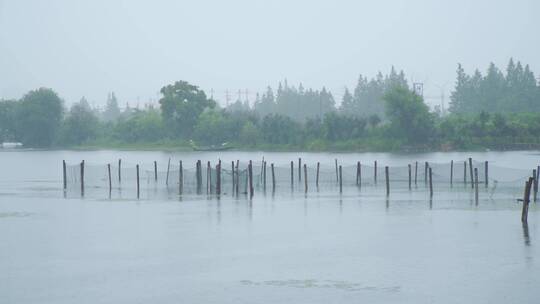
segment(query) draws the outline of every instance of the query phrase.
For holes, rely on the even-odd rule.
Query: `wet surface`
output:
[[[87,197],[62,197],[60,172],[48,169],[53,160],[56,168],[64,157],[80,158],[79,152],[50,152],[45,162],[38,161],[35,155],[19,155],[12,153],[9,161],[0,152],[0,165],[22,168],[0,171],[0,303],[272,303],[536,303],[539,297],[540,271],[538,264],[540,237],[540,218],[537,205],[531,202],[528,226],[520,224],[521,206],[513,191],[497,191],[490,197],[490,188],[481,189],[478,205],[474,200],[474,192],[467,187],[438,189],[431,200],[424,190],[398,189],[385,198],[383,185],[366,189],[346,188],[341,196],[333,188],[304,193],[285,191],[265,194],[257,193],[251,201],[245,197],[187,195],[180,197],[175,192],[165,195],[147,195],[139,200],[121,197],[117,194],[110,199],[102,189]],[[161,157],[160,153],[141,153],[148,159]],[[509,153],[504,157],[524,159],[522,155]],[[27,167],[27,161],[37,161],[35,165]],[[338,154],[346,159],[358,157]],[[35,179],[27,178],[37,172]]]

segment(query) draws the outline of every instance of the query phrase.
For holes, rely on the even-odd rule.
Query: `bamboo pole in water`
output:
[[[358,180],[359,176],[358,173],[360,170],[360,162],[356,162],[356,186],[358,186]]]
[[[489,179],[488,170],[488,161],[485,161],[484,166],[484,171],[485,185],[486,189],[488,186]]]
[[[118,162],[118,180],[120,184],[121,182],[121,159],[119,159]]]
[[[316,186],[318,189],[319,185],[319,176],[320,166],[320,162],[317,162],[316,177]]]
[[[433,191],[432,174],[432,169],[433,168],[429,167],[429,183],[430,197],[434,196],[433,195]]]
[[[275,176],[274,165],[275,164],[271,163],[271,167],[272,181],[272,191],[275,191]]]
[[[415,165],[414,178],[414,182],[415,186],[417,185],[417,181],[418,165],[418,161],[415,161]]]
[[[107,164],[108,174],[109,191],[109,194],[112,190],[112,186],[111,173],[111,165],[109,164]]]
[[[408,182],[409,190],[411,190],[412,180],[412,171],[411,164],[408,164]]]
[[[377,184],[377,162],[375,159],[374,164],[374,184]]]
[[[428,169],[429,165],[428,162],[425,162],[424,178],[425,185],[426,184],[428,183]]]
[[[139,171],[139,164],[137,164],[136,167],[136,181],[137,199],[141,198],[140,197],[140,188]]]
[[[389,175],[389,167],[387,166],[385,166],[385,174],[386,190],[386,195],[389,196],[390,192]]]
[[[450,171],[450,185],[452,188],[453,184],[453,160],[451,160]]]
[[[231,173],[232,187],[232,191],[231,193],[234,197],[235,193],[235,185],[236,181],[235,176],[236,175],[235,170],[234,161],[231,161]]]
[[[531,186],[533,182],[533,178],[531,176],[525,183],[525,188],[523,200],[522,214],[521,219],[522,223],[527,223],[528,215],[528,211],[530,199],[530,194]]]
[[[464,168],[463,181],[466,188],[467,185],[467,163],[468,162],[464,161]]]
[[[339,165],[339,181],[340,195],[342,192],[342,186],[343,182],[342,177],[342,167],[343,166]]]
[[[537,176],[537,170],[535,169],[533,169],[533,175],[532,173],[533,181],[533,187],[532,185],[533,191],[533,201],[536,202],[538,189],[538,184],[536,176]]]
[[[358,183],[358,187],[361,188],[362,184],[362,166],[360,162],[359,161],[358,172],[358,179],[359,179]]]
[[[170,159],[169,157],[167,166],[166,181],[166,186],[168,186],[169,176],[170,171],[170,167],[171,157]]]
[[[84,180],[84,176],[85,162],[83,159],[82,162],[80,164],[80,174],[81,192],[81,196],[84,196],[85,189]]]
[[[335,162],[336,178],[336,182],[339,183],[339,178],[338,161],[336,157]]]
[[[298,160],[298,180],[300,183],[302,178],[301,177],[302,174],[301,173],[302,161],[300,157]]]
[[[250,198],[252,198],[254,193],[253,184],[253,175],[252,166],[252,162],[250,159],[248,167],[248,172],[249,186]]]
[[[179,194],[182,195],[183,193],[183,164],[181,160],[179,162]]]
[[[267,178],[266,171],[267,165],[266,161],[263,161],[263,173],[262,171],[263,177],[262,176],[263,182],[263,189],[265,193],[266,191],[266,186]]]
[[[218,196],[221,195],[221,160],[219,160],[217,165],[216,166],[216,193]]]
[[[470,158],[468,159],[469,163],[469,168],[471,183],[471,188],[474,188],[474,180],[473,173],[472,158]]]
[[[479,196],[478,183],[478,168],[474,168],[474,181],[475,187],[474,185],[475,193],[475,204],[478,205]]]
[[[291,185],[291,190],[295,189],[294,188],[294,164],[292,160],[290,163],[290,169]]]
[[[305,193],[309,192],[308,191],[308,186],[307,171],[307,167],[305,163],[304,166],[304,177]]]
[[[239,160],[237,160],[236,163],[236,194],[238,197],[239,193],[240,176],[239,165]]]
[[[154,161],[154,173],[155,181],[157,181],[157,161]]]
[[[63,162],[62,168],[63,174],[63,190],[66,191],[67,187],[67,173],[66,162],[64,159]]]

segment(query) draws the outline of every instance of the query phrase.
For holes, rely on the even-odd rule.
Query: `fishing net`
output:
[[[477,185],[492,196],[504,192],[518,197],[522,192],[525,181],[533,174],[533,170],[529,170],[503,167],[483,162],[469,160],[453,161],[446,163],[415,162],[399,166],[386,166],[377,162],[369,163],[342,164],[337,161],[333,163],[301,163],[297,161],[286,164],[270,164],[264,161],[251,162],[252,179],[249,175],[250,163],[238,161],[228,163],[217,161],[202,161],[190,164],[171,160],[168,164],[146,163],[136,164],[118,161],[105,164],[87,162],[76,164],[66,164],[65,184],[67,193],[89,192],[93,189],[121,190],[125,194],[140,195],[140,193],[155,193],[164,189],[168,194],[198,195],[202,194],[243,195],[250,194],[252,188],[253,192],[300,191],[306,192],[311,189],[326,190],[342,189],[352,187],[362,188],[386,187],[386,182],[393,191],[413,189],[417,191],[432,189],[439,191],[452,189],[463,191],[473,188]]]

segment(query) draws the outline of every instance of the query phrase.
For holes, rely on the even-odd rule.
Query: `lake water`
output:
[[[540,163],[538,152],[432,153],[421,154],[351,153],[272,153],[250,152],[201,153],[101,151],[2,151],[0,155],[0,303],[395,303],[538,303],[540,296],[540,215],[536,203],[531,203],[528,226],[520,224],[521,204],[516,201],[522,194],[522,187],[503,191],[481,188],[478,204],[474,201],[474,192],[468,187],[437,187],[432,199],[424,190],[399,188],[386,198],[384,184],[366,188],[346,187],[342,194],[332,188],[319,191],[278,191],[274,194],[257,192],[251,200],[246,197],[191,195],[148,195],[146,188],[139,201],[130,194],[108,196],[106,189],[96,188],[82,198],[75,192],[63,197],[61,161],[105,164],[120,158],[126,163],[165,164],[170,158],[192,164],[197,160],[259,160],[264,156],[266,160],[284,166],[300,157],[308,164],[320,162],[331,167],[337,157],[345,166],[375,161],[392,166],[403,166],[415,161],[444,162],[472,157],[480,161],[488,160],[494,169],[508,168],[530,170]]]

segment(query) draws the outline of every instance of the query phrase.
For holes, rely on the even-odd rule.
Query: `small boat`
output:
[[[196,145],[194,141],[192,140],[190,140],[190,144],[193,150],[196,151],[224,151],[232,149],[233,147],[228,144],[227,142],[223,143],[220,145],[200,146]]]

